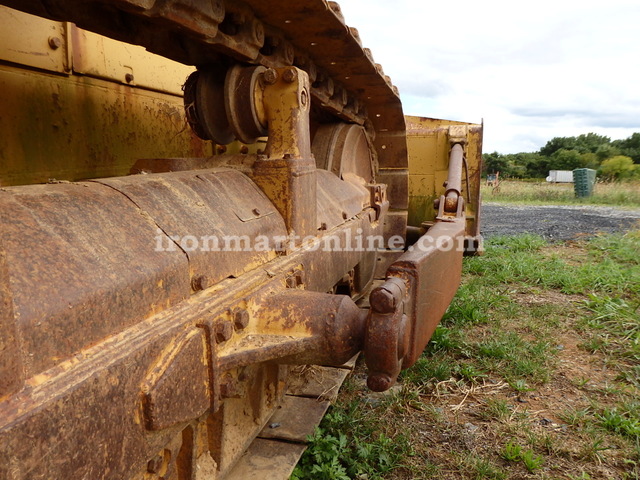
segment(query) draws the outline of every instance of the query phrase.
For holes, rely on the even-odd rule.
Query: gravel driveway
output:
[[[481,232],[486,239],[496,235],[514,235],[522,233],[535,233],[551,240],[568,240],[578,237],[591,236],[601,232],[606,233],[627,231],[634,227],[640,227],[640,209],[623,209],[611,207],[589,206],[516,206],[484,202],[482,206],[481,221]]]

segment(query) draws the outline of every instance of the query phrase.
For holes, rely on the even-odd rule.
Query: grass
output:
[[[608,235],[569,244],[549,244],[537,236],[498,237],[487,242],[485,256],[465,260],[463,283],[426,350],[415,365],[401,374],[399,391],[375,403],[364,385],[365,371],[361,365],[314,437],[293,478],[300,479],[423,479],[592,478],[635,479],[640,478],[640,231],[621,235]]]
[[[613,206],[640,207],[640,181],[597,183],[594,187],[594,192],[591,197],[583,198],[577,198],[574,193],[574,184],[554,184],[543,181],[533,182],[529,181],[503,180],[497,190],[485,185],[480,186],[484,201],[526,204],[545,204],[568,205],[579,204]]]

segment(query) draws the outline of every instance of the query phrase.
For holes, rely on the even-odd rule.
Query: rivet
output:
[[[56,50],[62,46],[62,42],[60,38],[58,37],[49,37],[48,42],[49,45],[51,49]]]

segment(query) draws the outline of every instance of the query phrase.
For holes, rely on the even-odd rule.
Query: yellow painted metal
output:
[[[213,155],[213,145],[196,137],[185,121],[181,85],[194,69],[148,52],[143,48],[116,41],[78,28],[73,24],[48,20],[0,6],[0,132],[0,186],[43,183],[52,179],[71,181],[91,178],[126,175],[139,158],[192,157]]]
[[[127,175],[138,158],[162,158],[180,156],[206,156],[212,154],[211,143],[198,139],[186,125],[181,97],[131,87],[88,77],[52,75],[9,66],[0,65],[0,91],[4,92],[0,99],[0,132],[0,185],[11,185],[43,183],[51,179],[74,181],[80,179]]]
[[[409,212],[408,225],[419,227],[424,222],[434,222],[437,212],[434,208],[434,201],[445,193],[444,183],[447,179],[450,145],[451,139],[464,141],[465,156],[467,163],[467,171],[462,171],[462,194],[466,201],[467,235],[472,236],[479,234],[479,226],[477,219],[480,196],[480,179],[482,140],[482,124],[476,124],[411,116],[406,116],[409,169]]]
[[[71,32],[74,73],[86,75],[172,94],[182,96],[182,86],[187,76],[195,70],[193,66],[187,66],[148,52],[142,47],[120,42],[76,27],[72,24]]]
[[[14,10],[0,5],[0,60],[53,72],[66,73],[70,71],[71,67],[69,46],[67,41],[69,26],[66,22],[55,22]]]

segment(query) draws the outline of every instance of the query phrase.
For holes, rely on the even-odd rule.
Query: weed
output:
[[[437,353],[430,356],[422,356],[412,368],[402,373],[402,380],[417,385],[424,385],[434,380],[439,382],[450,379],[452,377],[455,365],[451,358],[442,353]]]
[[[511,441],[504,445],[501,455],[503,459],[513,462],[517,462],[521,460],[522,456],[522,447],[518,444]]]
[[[455,373],[461,377],[465,380],[472,382],[478,381],[478,379],[487,377],[486,373],[476,368],[473,364],[467,363],[463,363],[455,367]]]
[[[591,480],[592,477],[587,473],[583,471],[578,475],[568,475],[569,479],[572,480]]]
[[[590,416],[590,409],[588,408],[579,409],[573,408],[569,408],[564,411],[559,413],[559,417],[565,422],[570,425],[575,426],[579,426],[583,425]]]
[[[313,435],[308,438],[309,446],[293,473],[292,480],[309,479],[338,480],[365,477],[369,479],[380,479],[387,473],[399,467],[402,458],[412,452],[405,436],[399,435],[392,439],[383,432],[381,419],[375,416],[367,416],[364,403],[357,401],[347,405],[336,405],[325,417]],[[348,438],[343,432],[349,432]]]
[[[608,446],[605,446],[604,439],[599,436],[594,437],[589,437],[592,439],[586,443],[585,443],[581,451],[581,457],[586,459],[593,460],[597,461],[598,463],[602,463],[603,459],[602,451],[603,452],[612,448]]]
[[[538,469],[543,465],[544,461],[543,457],[535,454],[535,452],[531,449],[525,449],[517,443],[510,441],[503,448],[501,455],[503,459],[512,462],[522,462],[526,469],[530,472],[532,472]]]
[[[526,469],[531,473],[540,468],[544,463],[544,458],[541,456],[535,454],[533,450],[527,449],[522,454],[522,461]]]
[[[600,422],[601,426],[606,429],[621,435],[636,438],[640,438],[640,419],[634,416],[632,412],[628,411],[624,412],[619,412],[617,408],[608,409],[607,407],[601,414],[597,414],[596,417]]]
[[[481,411],[481,415],[483,419],[488,420],[499,420],[503,421],[509,418],[511,414],[511,410],[508,403],[504,400],[499,398],[490,398],[486,403],[486,408]]]
[[[507,474],[501,469],[489,460],[472,454],[463,457],[459,462],[460,464],[460,468],[465,471],[465,478],[468,478],[476,480],[504,480],[507,478]]]

